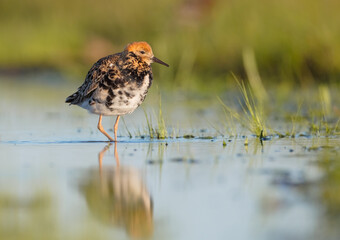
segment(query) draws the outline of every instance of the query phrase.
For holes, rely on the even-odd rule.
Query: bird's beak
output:
[[[166,63],[162,61],[155,57],[152,57],[152,61],[166,66],[168,67],[170,66]]]

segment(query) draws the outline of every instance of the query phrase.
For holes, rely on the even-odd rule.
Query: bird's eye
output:
[[[145,54],[145,51],[141,50],[140,52],[141,54]]]

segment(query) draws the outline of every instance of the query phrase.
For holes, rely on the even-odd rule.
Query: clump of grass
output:
[[[340,119],[336,121],[333,115],[332,114],[332,100],[330,90],[328,86],[323,85],[319,86],[319,95],[317,105],[318,103],[320,111],[319,109],[316,113],[314,109],[312,115],[312,119],[310,122],[310,130],[311,134],[314,134],[318,136],[323,135],[329,136],[331,135],[335,135],[338,130],[339,123]]]
[[[238,86],[240,92],[243,100],[239,99],[239,102],[242,108],[242,115],[235,110],[226,105],[220,98],[218,98],[223,107],[226,117],[228,122],[234,124],[235,120],[241,124],[242,126],[246,128],[252,133],[258,137],[262,136],[263,137],[267,136],[267,131],[264,118],[262,103],[255,98],[251,87],[248,83],[247,85],[243,82],[241,82],[234,76]]]
[[[191,134],[187,134],[183,135],[183,138],[187,139],[191,139],[195,138],[195,136]]]
[[[145,117],[147,124],[147,128],[149,135],[149,136],[151,139],[154,138],[154,128],[152,122],[152,117],[150,113],[149,116],[144,108],[143,109],[145,116]]]
[[[163,115],[162,110],[161,99],[161,95],[159,98],[159,110],[157,120],[157,125],[153,125],[153,121],[152,116],[151,114],[147,114],[147,112],[143,108],[147,124],[147,130],[149,135],[151,139],[155,138],[159,139],[163,139],[168,138],[168,133]],[[152,113],[155,115],[156,115],[154,112]]]
[[[323,115],[325,116],[329,116],[331,112],[332,106],[331,101],[332,103],[330,91],[328,86],[324,85],[320,85],[319,88],[319,99],[321,104],[322,110]]]
[[[247,136],[245,139],[244,145],[247,146],[249,145],[249,141]]]
[[[318,119],[320,120],[314,118],[314,119],[310,124],[310,133],[318,136],[323,135],[327,136],[338,135],[340,118],[337,122],[336,122],[333,124],[328,123],[328,122],[322,119]]]
[[[162,139],[166,138],[168,137],[168,133],[166,127],[165,122],[162,111],[161,101],[161,97],[159,97],[159,107],[158,120],[157,118],[158,124],[158,128],[156,132],[157,134],[157,138]]]
[[[288,136],[294,138],[295,138],[295,137],[297,133],[297,123],[300,118],[301,113],[301,109],[302,103],[300,103],[298,107],[298,109],[295,115],[291,116],[291,127],[290,131],[288,131],[286,132],[286,136]]]
[[[132,138],[132,135],[128,128],[126,123],[124,117],[122,117],[123,123],[127,132],[129,136],[129,138]]]
[[[242,55],[244,68],[245,68],[246,72],[249,82],[250,85],[253,90],[254,94],[255,95],[257,100],[262,102],[268,100],[268,95],[262,82],[262,80],[259,73],[253,49],[249,48],[245,48]]]
[[[224,128],[226,132],[229,136],[230,137],[237,136],[236,125],[236,124],[234,120],[235,118],[232,113],[231,115],[229,110],[227,110],[224,106],[223,111],[224,109],[225,121],[222,123],[224,124]],[[224,136],[224,133],[221,133],[218,128],[214,126],[214,125],[210,123],[211,126],[218,132],[223,136]],[[224,104],[220,98],[218,98],[221,103]]]

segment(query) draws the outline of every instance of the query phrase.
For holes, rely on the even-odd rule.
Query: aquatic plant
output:
[[[243,56],[242,54],[243,59],[243,63],[248,79],[250,85],[253,90],[255,96],[258,101],[262,102],[268,100],[268,95],[266,90],[262,82],[262,80],[259,73],[255,57],[254,49],[246,48],[243,50]]]
[[[128,128],[124,118],[124,116],[122,116],[123,123],[125,127],[125,129],[127,132],[130,138],[132,138],[132,135]]]
[[[246,136],[244,143],[245,146],[248,146],[249,144],[248,136],[247,138]]]
[[[168,133],[166,127],[165,122],[162,111],[161,100],[161,95],[159,98],[159,110],[157,122],[158,122],[158,127],[156,131],[158,140],[159,139],[163,139],[168,137]]]
[[[234,76],[235,79],[242,97],[242,99],[239,99],[239,103],[243,111],[240,113],[230,107],[226,104],[219,98],[218,99],[222,105],[226,116],[226,121],[230,123],[234,126],[234,122],[235,120],[240,123],[243,127],[247,128],[250,132],[259,137],[261,136],[261,131],[263,137],[267,136],[267,131],[263,111],[263,106],[260,100],[256,99],[253,93],[253,91],[250,85],[240,81]]]
[[[330,90],[328,86],[324,85],[320,85],[318,88],[319,92],[319,99],[321,106],[323,115],[325,116],[329,116],[331,112],[332,107],[332,103]]]
[[[289,136],[293,138],[295,137],[297,133],[296,128],[297,130],[297,122],[299,118],[300,120],[301,110],[302,103],[301,103],[298,105],[298,109],[295,115],[291,116],[291,127],[290,131],[287,131],[286,136]]]
[[[163,139],[168,138],[168,133],[163,115],[162,110],[161,100],[161,96],[159,94],[159,109],[157,117],[157,125],[153,125],[153,121],[152,114],[148,114],[144,108],[143,109],[145,116],[147,124],[147,131],[151,139],[155,138],[159,139]],[[153,110],[153,115],[156,116],[155,112]]]
[[[154,138],[154,128],[152,122],[152,115],[150,114],[148,115],[144,107],[143,110],[143,111],[145,115],[145,117],[147,124],[147,128],[149,136],[151,139]]]
[[[310,130],[311,134],[318,135],[323,135],[328,136],[336,134],[339,129],[339,124],[340,118],[336,119],[332,111],[332,99],[330,90],[329,86],[323,85],[318,86],[318,97],[316,102],[314,106],[309,106],[310,110],[310,122],[309,120]]]

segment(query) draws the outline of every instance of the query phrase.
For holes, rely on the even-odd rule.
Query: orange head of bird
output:
[[[149,64],[155,62],[166,66],[169,67],[169,65],[155,57],[153,54],[151,47],[147,42],[134,42],[129,44],[125,47],[125,51],[134,53],[135,55],[139,57],[144,61]]]

